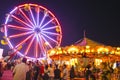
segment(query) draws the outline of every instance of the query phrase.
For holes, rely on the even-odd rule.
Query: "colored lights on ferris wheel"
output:
[[[16,7],[8,14],[5,20],[4,26],[5,30],[5,37],[7,37],[7,39],[6,39],[10,48],[20,48],[18,47],[22,46],[22,49],[17,53],[21,56],[25,56],[29,58],[42,58],[45,52],[46,52],[46,48],[44,47],[44,43],[47,42],[48,42],[48,46],[47,46],[50,50],[50,48],[54,48],[56,46],[60,46],[62,38],[62,32],[61,27],[57,19],[52,12],[45,8],[45,7],[37,5],[38,4],[24,4]]]

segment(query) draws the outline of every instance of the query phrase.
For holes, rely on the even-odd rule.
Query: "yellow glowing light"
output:
[[[115,52],[116,55],[120,55],[120,52]]]
[[[120,50],[120,47],[117,47],[117,50]]]
[[[49,42],[45,42],[45,45],[49,45]]]
[[[86,47],[87,49],[91,47],[87,45]]]
[[[58,25],[56,28],[56,32],[60,32],[60,29]]]
[[[108,48],[104,48],[105,52],[108,52],[110,50]]]
[[[116,51],[112,50],[111,53],[114,54],[115,52]]]
[[[18,50],[22,49],[22,45],[18,47]]]
[[[56,53],[61,54],[62,54],[62,51],[61,50]]]
[[[91,51],[88,49],[86,49],[85,52],[88,53]]]
[[[100,52],[104,50],[104,48],[102,47],[100,48],[98,48],[97,51]]]
[[[74,52],[78,53],[79,51],[79,49],[75,47],[72,47],[68,49],[68,52]]]
[[[70,65],[76,65],[74,64],[78,63],[77,58],[72,58],[74,59],[70,59]]]
[[[1,40],[1,44],[3,45],[7,45],[9,43],[7,41],[3,40]]]
[[[102,63],[102,60],[100,59],[95,59],[95,65],[98,66]]]
[[[91,52],[94,52],[94,49],[92,49]]]
[[[30,5],[28,4],[23,5],[26,6],[24,8],[25,10],[29,10],[30,9]]]
[[[61,50],[60,46],[58,49],[59,50]]]
[[[85,51],[83,50],[79,51],[82,53]]]
[[[53,55],[57,52],[55,50],[51,50],[50,53],[50,55]]]
[[[100,47],[102,48],[98,48],[97,51],[97,52],[101,53],[99,52],[109,52],[109,50],[110,49],[106,48]]]

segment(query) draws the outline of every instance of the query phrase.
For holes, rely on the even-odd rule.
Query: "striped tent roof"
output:
[[[104,44],[97,42],[88,38],[84,37],[84,38],[76,42],[75,45],[81,46],[85,46],[88,45],[92,47],[94,47],[104,45]]]

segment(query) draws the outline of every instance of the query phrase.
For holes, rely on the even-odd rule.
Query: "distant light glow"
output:
[[[95,59],[95,65],[98,66],[102,63],[102,60],[100,59]]]
[[[3,50],[4,49],[0,48],[0,59],[4,57],[2,57],[3,51]]]
[[[116,64],[117,66],[116,62],[114,63],[112,68],[115,69],[117,67]]]

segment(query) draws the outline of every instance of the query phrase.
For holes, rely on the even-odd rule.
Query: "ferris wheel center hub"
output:
[[[37,33],[40,33],[41,32],[40,28],[36,28],[33,30]]]

